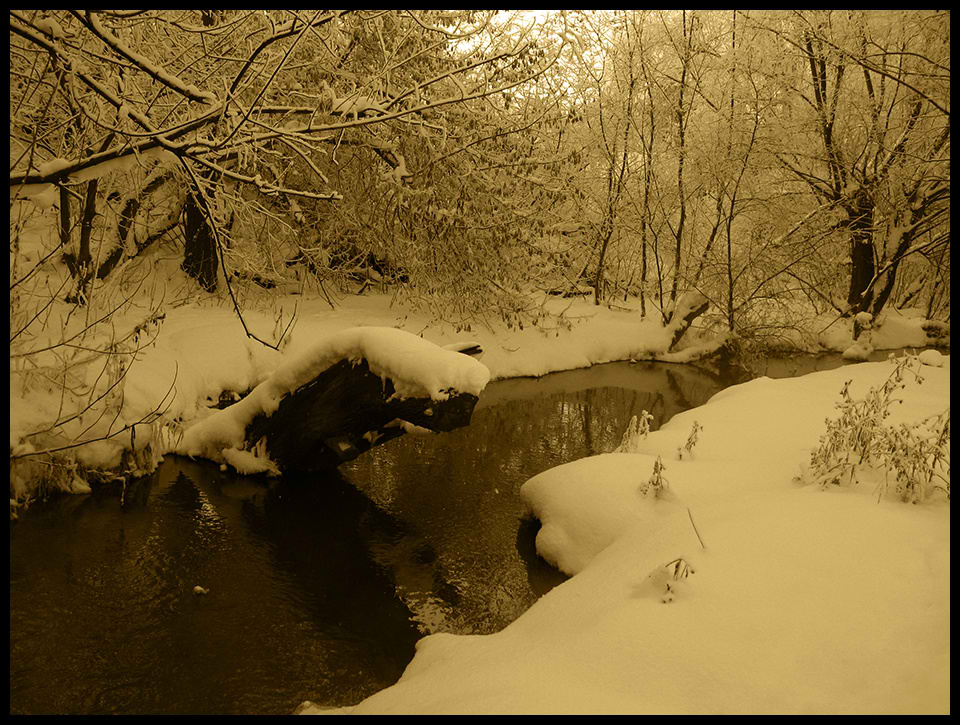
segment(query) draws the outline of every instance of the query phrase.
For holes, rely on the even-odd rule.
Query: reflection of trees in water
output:
[[[669,415],[662,419],[660,425],[667,419],[678,413],[704,404],[715,394],[726,386],[720,381],[719,376],[700,369],[698,375],[691,375],[679,365],[677,369],[666,369],[666,380],[671,394]]]
[[[632,416],[639,416],[644,409],[654,416],[653,430],[660,425],[668,411],[667,397],[661,391],[647,392],[617,388],[594,388],[569,394],[566,399],[557,401],[559,428],[545,432],[549,440],[557,439],[564,443],[558,449],[557,464],[587,456],[610,452],[619,445]],[[563,415],[570,410],[576,410],[576,415]],[[671,416],[676,405],[671,405]]]
[[[489,633],[500,630],[529,607],[536,598],[526,580],[526,571],[515,547],[516,526],[524,511],[515,488],[526,479],[524,461],[509,442],[526,439],[531,421],[525,416],[477,418],[473,432],[465,437],[462,431],[422,439],[408,438],[392,442],[346,465],[346,474],[372,500],[411,527],[412,536],[392,546],[388,541],[375,541],[376,557],[391,569],[399,592],[428,631]]]
[[[461,591],[455,579],[447,570],[432,544],[405,524],[400,531],[392,531],[390,527],[384,527],[378,517],[367,511],[360,519],[360,532],[373,559],[392,582],[397,596],[404,602],[421,633],[448,632],[463,633],[470,623],[458,621],[458,608],[462,600]]]

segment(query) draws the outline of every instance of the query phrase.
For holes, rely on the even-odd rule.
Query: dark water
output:
[[[701,404],[726,385],[718,377],[689,366],[617,363],[544,377],[494,382],[484,391],[469,428],[426,438],[404,437],[380,447],[331,473],[274,480],[236,476],[208,463],[169,456],[153,475],[128,486],[122,504],[117,492],[68,497],[31,507],[10,529],[11,714],[289,713],[304,699],[327,705],[353,704],[396,681],[413,656],[415,642],[427,632],[488,633],[501,630],[564,577],[535,556],[536,523],[525,519],[517,489],[530,477],[555,465],[615,448],[630,418],[645,409],[654,415],[654,429],[679,412]],[[192,593],[197,584],[210,590],[204,597]]]

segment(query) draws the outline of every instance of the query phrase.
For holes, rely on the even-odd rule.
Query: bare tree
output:
[[[323,275],[334,260],[329,248],[301,249],[305,229],[322,226],[345,193],[336,183],[374,176],[378,191],[410,189],[416,169],[408,166],[404,144],[457,133],[448,120],[460,108],[495,98],[534,79],[555,61],[556,54],[531,53],[532,34],[500,32],[493,22],[495,11],[73,11],[11,10],[11,370],[21,391],[39,385],[62,391],[60,409],[44,430],[21,431],[31,440],[16,455],[38,460],[58,451],[130,437],[128,449],[143,450],[145,428],[169,425],[164,406],[134,422],[124,418],[123,382],[139,351],[155,337],[171,299],[226,294],[248,337],[278,349],[292,321],[281,321],[272,340],[253,333],[242,316],[242,278],[261,288],[279,284],[293,259]],[[170,289],[165,275],[153,273],[157,257],[173,254],[199,287]],[[343,175],[340,163],[350,156],[360,168]]]
[[[814,155],[796,148],[783,150],[778,156],[783,167],[803,182],[820,202],[840,208],[845,217],[840,224],[849,241],[850,276],[844,314],[879,313],[891,295],[901,262],[911,255],[935,255],[949,243],[949,114],[944,104],[949,88],[949,50],[943,39],[947,14],[912,11],[863,12],[815,11],[794,13],[792,29],[769,28],[796,50],[806,69],[807,86],[794,91],[813,114],[818,152]],[[797,143],[804,143],[804,136],[794,136]]]

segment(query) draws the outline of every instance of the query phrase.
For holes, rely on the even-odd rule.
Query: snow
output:
[[[72,166],[72,162],[66,159],[60,158],[55,158],[41,164],[38,168],[38,174],[43,177],[54,175],[56,173]]]
[[[68,182],[79,183],[101,178],[109,174],[127,171],[137,165],[155,161],[167,167],[177,163],[177,156],[161,146],[139,151],[134,151],[118,158],[110,158],[97,162],[93,159],[93,163],[69,175]],[[39,184],[11,185],[11,198],[17,196],[29,198],[43,208],[47,208],[57,201],[59,192],[54,185],[46,183]],[[59,158],[55,158],[36,166],[36,174],[42,178],[46,178],[74,166],[77,162]],[[24,172],[18,171],[10,176],[22,176]],[[113,152],[105,152],[99,156],[110,156]]]
[[[679,415],[642,441],[639,453],[603,454],[560,466],[532,478],[521,488],[521,496],[543,525],[537,540],[539,553],[573,575],[501,632],[487,636],[431,634],[418,642],[416,655],[397,684],[349,708],[330,710],[306,702],[297,713],[634,713],[949,713],[949,505],[941,501],[911,507],[891,498],[878,501],[867,487],[822,489],[793,480],[818,439],[843,383],[851,377],[854,398],[883,383],[893,368],[884,361],[775,381],[763,378],[722,391],[702,407]],[[891,422],[916,421],[948,407],[949,365],[923,368],[924,385],[909,381]],[[659,499],[637,491],[658,455],[665,461],[669,492]],[[703,426],[694,452],[677,461],[676,451],[687,439],[695,419]]]
[[[886,497],[878,503],[872,482],[825,490],[794,481],[820,437],[846,379],[855,399],[887,378],[889,363],[864,363],[792,379],[760,379],[727,389],[621,452],[590,457],[543,472],[523,485],[524,504],[543,523],[537,543],[541,556],[573,575],[500,633],[483,636],[430,635],[419,642],[416,655],[397,684],[347,709],[304,703],[298,713],[574,713],[949,712],[949,503],[907,505]],[[140,351],[125,380],[119,422],[129,425],[156,408],[185,429],[183,439],[154,449],[209,456],[244,473],[271,472],[271,463],[261,450],[241,450],[245,423],[258,413],[274,410],[280,397],[339,359],[366,357],[375,373],[393,378],[399,394],[445,395],[446,388],[478,393],[489,379],[542,375],[615,360],[663,359],[672,334],[654,314],[642,320],[636,310],[598,307],[585,300],[546,299],[544,309],[564,316],[554,329],[506,329],[499,321],[463,332],[376,294],[342,298],[335,310],[322,300],[301,299],[294,333],[277,352],[246,337],[232,309],[211,302],[168,307],[156,341]],[[44,430],[58,415],[59,395],[11,374],[11,453],[23,453],[49,445],[28,433]],[[903,404],[893,407],[890,425],[941,413],[949,404],[949,356],[932,350],[922,353],[924,384],[908,381]],[[872,322],[869,343],[878,350],[928,344],[921,314],[889,309]],[[246,324],[260,337],[270,340],[279,312],[286,324],[294,297],[283,297],[245,313]],[[852,320],[825,319],[811,334],[825,348],[842,351],[852,347]],[[75,450],[87,463],[109,465],[129,441],[102,441]],[[659,458],[667,484],[661,497],[639,492]],[[208,409],[221,392],[254,389],[251,395],[222,412]],[[29,482],[11,476],[11,512],[30,494]],[[472,341],[483,349],[483,363],[454,351]],[[677,459],[696,421],[702,427],[696,447]],[[140,312],[115,319],[118,332],[143,318]],[[694,332],[678,360],[703,344]],[[65,486],[84,494],[83,481],[71,478]],[[137,425],[138,449],[151,437]]]
[[[130,154],[91,165],[70,175],[69,179],[70,183],[76,183],[98,179],[109,174],[127,171],[139,164],[143,164],[149,161],[155,160],[168,167],[176,163],[176,156],[165,148],[157,147],[142,152]]]
[[[921,326],[923,322],[922,315],[919,311],[910,309],[899,310],[887,307],[871,324],[870,341],[876,350],[884,350],[908,347],[923,347],[933,343]],[[817,339],[818,344],[827,350],[844,351],[851,345],[853,320],[835,321],[834,317],[826,316],[823,320]]]
[[[354,114],[356,117],[366,113],[371,113],[384,114],[384,109],[383,104],[379,103],[375,98],[359,94],[351,95],[332,99],[332,112],[336,114]]]
[[[846,360],[857,361],[866,361],[874,351],[874,348],[867,339],[859,339],[850,345],[842,354],[842,358]],[[867,334],[863,333],[860,338],[868,338]]]
[[[918,356],[923,365],[935,367],[943,367],[946,363],[946,359],[944,355],[937,350],[923,350]]]
[[[34,27],[56,39],[59,39],[68,37],[59,23],[53,17],[41,17],[34,21]]]
[[[53,206],[59,199],[59,190],[52,184],[28,184],[24,185],[11,185],[10,190],[11,202],[16,198],[26,198],[42,209],[47,209]]]

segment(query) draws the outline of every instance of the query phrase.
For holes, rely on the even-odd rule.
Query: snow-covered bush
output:
[[[648,574],[645,581],[649,581],[656,593],[663,592],[659,600],[663,603],[669,603],[675,599],[679,583],[687,579],[689,575],[695,573],[692,565],[681,556],[663,565],[657,567]]]
[[[659,455],[654,463],[652,475],[647,481],[642,482],[639,488],[641,494],[646,495],[652,491],[655,498],[659,498],[664,492],[669,485],[667,479],[663,477],[662,472],[666,469]]]
[[[634,414],[624,434],[620,445],[612,452],[619,453],[635,453],[639,452],[640,441],[646,438],[650,430],[650,424],[654,417],[647,410],[642,410],[640,418]]]
[[[645,440],[650,431],[650,424],[654,417],[647,410],[642,410],[641,415],[632,417],[623,436],[620,446],[614,449],[613,453],[641,453],[641,441]],[[640,484],[639,489],[642,496],[652,492],[655,498],[659,498],[668,486],[668,481],[663,477],[662,472],[665,468],[659,455],[655,461],[651,477]]]
[[[886,430],[882,440],[881,452],[887,464],[886,474],[881,485],[881,495],[889,485],[891,471],[895,474],[896,492],[903,500],[915,503],[922,500],[936,489],[949,497],[950,485],[949,439],[950,413],[948,408],[942,414],[930,417],[912,426],[903,424]]]
[[[892,373],[880,388],[871,388],[862,400],[854,400],[848,391],[851,381],[847,381],[840,393],[841,399],[836,405],[841,414],[839,418],[826,420],[827,431],[821,436],[818,447],[812,452],[805,478],[824,487],[830,484],[857,483],[867,478],[879,478],[878,491],[881,497],[887,491],[893,475],[896,493],[902,500],[916,503],[939,491],[949,496],[949,407],[941,414],[916,423],[891,426],[885,424],[893,404],[902,401],[893,395],[905,386],[904,375],[911,374],[922,384],[918,357],[908,354],[898,359],[891,358],[895,365]]]
[[[930,345],[943,346],[949,347],[950,329],[949,323],[944,322],[937,320],[924,320],[921,324],[921,328],[926,334]]]

